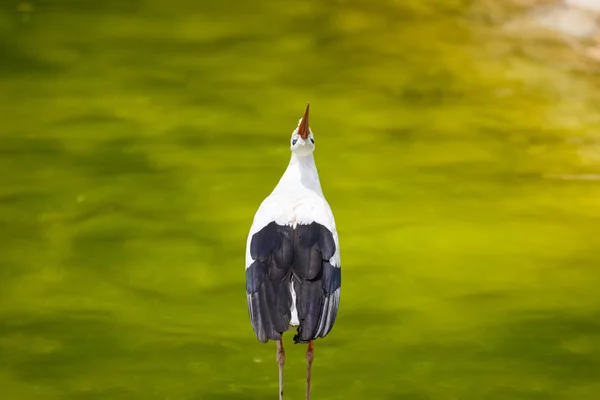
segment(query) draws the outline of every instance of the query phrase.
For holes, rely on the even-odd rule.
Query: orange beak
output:
[[[309,112],[310,102],[307,106],[307,107],[298,129],[298,133],[301,138],[305,140],[308,138],[309,132]]]

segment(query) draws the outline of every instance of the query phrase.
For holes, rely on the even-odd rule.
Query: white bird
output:
[[[291,327],[297,327],[294,343],[308,344],[306,355],[307,365],[306,400],[310,397],[311,368],[314,357],[313,340],[325,337],[333,327],[338,310],[341,282],[341,268],[338,236],[333,213],[323,194],[313,154],[315,147],[314,137],[308,123],[309,105],[291,136],[290,147],[292,153],[290,162],[279,182],[270,195],[263,200],[256,213],[248,236],[246,250],[246,292],[251,323],[259,342],[277,341],[277,361],[279,368],[279,400],[283,399],[283,369],[285,357],[281,336]]]

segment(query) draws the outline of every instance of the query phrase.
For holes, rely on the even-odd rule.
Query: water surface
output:
[[[248,321],[243,270],[246,238],[255,209],[276,183],[289,159],[288,138],[309,100],[317,148],[315,155],[324,190],[336,216],[341,243],[343,284],[340,314],[331,335],[315,344],[314,399],[595,399],[600,391],[600,182],[598,66],[583,61],[559,40],[506,35],[485,9],[466,1],[304,1],[213,2],[132,0],[95,2],[33,1],[33,13],[12,1],[0,13],[0,379],[1,399],[274,399],[278,390],[274,343],[258,344]],[[289,398],[303,398],[305,346],[295,345],[286,337],[286,391]]]

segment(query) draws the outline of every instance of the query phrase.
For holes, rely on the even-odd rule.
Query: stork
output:
[[[246,244],[246,293],[251,324],[259,342],[277,341],[276,358],[279,370],[279,399],[283,400],[283,370],[285,358],[282,336],[291,327],[297,327],[294,343],[307,344],[306,359],[307,364],[306,399],[310,399],[311,369],[314,358],[313,340],[323,338],[331,331],[337,316],[341,283],[341,268],[338,236],[333,213],[323,194],[313,154],[315,145],[313,133],[309,126],[309,105],[292,134],[290,142],[291,158],[287,168],[270,195],[263,200],[255,214]]]

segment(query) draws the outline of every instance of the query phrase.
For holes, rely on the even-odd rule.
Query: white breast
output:
[[[332,232],[336,245],[336,252],[329,262],[334,266],[340,266],[339,246],[338,237],[334,217],[329,205],[324,197],[314,192],[304,193],[295,193],[288,192],[287,194],[279,193],[275,191],[263,201],[256,213],[248,236],[246,250],[246,269],[253,263],[250,253],[250,244],[252,236],[269,223],[274,221],[279,225],[295,226],[298,224],[308,224],[315,222],[321,224],[327,228]]]

